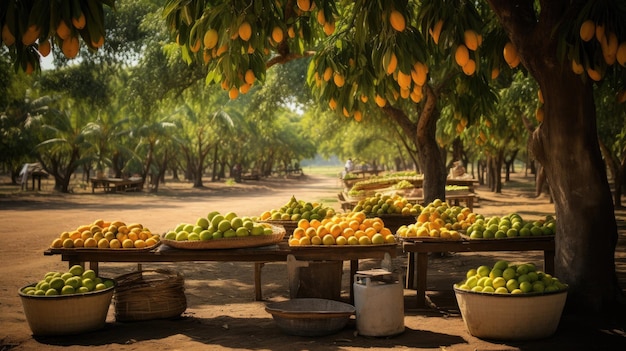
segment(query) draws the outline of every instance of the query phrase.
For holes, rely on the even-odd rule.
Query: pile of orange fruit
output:
[[[473,213],[468,207],[452,206],[441,200],[437,199],[425,207],[417,218],[416,223],[402,226],[397,230],[397,235],[401,237],[427,237],[451,240],[460,240],[462,231],[466,230],[481,216]]]
[[[332,217],[319,220],[315,219],[311,220],[301,219],[289,239],[289,246],[328,245],[377,245],[396,242],[395,236],[391,232],[384,224],[383,220],[379,217],[367,218],[364,212],[351,212],[344,214],[339,214]]]
[[[138,223],[127,224],[118,220],[109,222],[99,219],[92,223],[78,226],[75,230],[62,232],[59,236],[52,241],[51,248],[85,248],[104,249],[108,248],[117,249],[144,248],[153,246],[160,242],[160,235],[152,233],[149,229]]]

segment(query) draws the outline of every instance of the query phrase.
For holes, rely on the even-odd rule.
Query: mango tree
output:
[[[372,1],[340,2],[340,7],[333,1],[306,1],[292,2],[258,1],[249,6],[246,1],[215,3],[173,0],[166,4],[165,13],[185,60],[204,60],[209,67],[207,81],[220,83],[235,98],[240,86],[247,87],[245,77],[251,74],[260,79],[270,64],[309,54],[304,47],[316,47],[313,38],[330,36],[313,59],[310,78],[315,92],[329,101],[330,107],[358,120],[363,118],[361,102],[376,100],[403,129],[417,130],[417,144],[425,171],[425,178],[438,185],[431,188],[425,179],[425,196],[427,200],[445,184],[445,172],[434,137],[438,115],[437,102],[446,81],[456,79],[454,86],[465,86],[468,95],[485,89],[474,89],[484,74],[464,85],[458,75],[440,74],[439,85],[426,84],[427,69],[421,65],[438,52],[426,52],[425,37],[412,25],[415,13],[419,13],[422,34],[432,30],[433,42],[470,75],[482,72],[480,56],[483,30],[489,29],[489,11],[480,3],[465,1],[380,2]],[[489,3],[508,38],[486,33],[484,46],[494,58],[500,51],[511,68],[523,65],[538,82],[545,101],[543,122],[534,136],[533,152],[544,167],[553,191],[558,222],[556,241],[556,274],[569,283],[571,290],[568,307],[594,313],[611,310],[619,296],[614,263],[617,229],[610,192],[597,141],[592,82],[601,80],[606,71],[620,73],[616,60],[624,64],[622,51],[618,51],[619,42],[626,37],[623,26],[624,9],[611,2],[527,1],[490,0]],[[402,118],[402,108],[385,105],[390,101],[399,105],[409,98],[418,103],[425,96],[420,118],[414,126]],[[595,29],[590,37],[586,20],[591,20]],[[490,66],[497,69],[497,59],[491,59]]]
[[[534,134],[531,146],[534,154],[545,169],[555,203],[557,222],[555,273],[570,284],[568,307],[589,312],[610,312],[621,294],[616,277],[614,254],[617,241],[617,228],[610,188],[598,144],[595,103],[593,94],[594,86],[607,76],[622,77],[626,63],[626,30],[625,24],[626,12],[623,3],[603,1],[522,1],[490,0],[489,2],[519,55],[520,61],[537,81],[544,99],[544,119]]]

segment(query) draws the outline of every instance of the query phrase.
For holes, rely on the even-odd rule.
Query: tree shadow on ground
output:
[[[277,345],[277,340],[288,338],[283,347],[277,349],[273,347],[272,350],[297,350],[310,349],[339,350],[344,347],[383,348],[401,347],[415,349],[438,349],[442,347],[467,343],[462,337],[448,334],[406,328],[402,334],[386,337],[370,337],[357,335],[354,318],[349,321],[345,328],[334,334],[314,337],[288,335],[278,329],[272,318],[240,318],[228,316],[220,316],[213,318],[199,318],[187,316],[171,320],[158,320],[127,323],[108,323],[104,329],[70,337],[34,337],[38,342],[45,345],[64,346],[96,346],[116,344],[127,345],[142,341],[163,339],[179,334],[206,345],[219,345],[229,348],[243,348],[252,350],[268,348],[263,344]],[[234,329],[245,329],[248,334],[247,338],[233,338],[228,335],[230,331],[242,333]],[[150,330],[150,334],[136,330]]]

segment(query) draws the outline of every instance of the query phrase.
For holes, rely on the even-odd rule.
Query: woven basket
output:
[[[288,237],[292,235],[294,230],[298,227],[298,222],[300,221],[284,220],[267,220],[263,221],[258,221],[261,223],[267,223],[275,226],[282,227],[284,228],[285,232],[285,237]]]
[[[180,316],[187,308],[186,298],[184,292],[184,278],[180,273],[164,269],[146,270],[129,273],[115,278],[118,282],[113,299],[116,320],[120,322],[175,318]]]

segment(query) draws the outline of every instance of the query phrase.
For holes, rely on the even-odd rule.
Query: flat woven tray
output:
[[[460,238],[447,238],[424,236],[409,237],[405,237],[397,236],[400,240],[404,241],[413,242],[430,242],[451,241],[462,241],[467,240],[462,236],[462,234]]]
[[[472,238],[466,234],[462,234],[463,239],[471,241],[541,241],[546,239],[556,237],[553,235],[548,235],[526,236],[521,236],[501,238]]]
[[[215,239],[203,241],[180,241],[165,239],[161,240],[164,245],[179,249],[201,250],[208,249],[230,249],[237,248],[256,247],[270,245],[280,242],[283,238],[285,234],[285,228],[272,225],[273,234],[269,235],[264,235]]]
[[[293,250],[314,248],[325,249],[333,248],[340,249],[358,249],[356,250],[363,249],[370,249],[374,247],[378,248],[379,247],[394,247],[398,245],[398,243],[386,243],[382,244],[360,245],[305,245],[289,246],[289,248]]]
[[[159,240],[156,244],[142,248],[107,248],[89,247],[67,248],[54,248],[50,247],[49,251],[54,254],[60,254],[74,252],[92,251],[113,252],[126,252],[147,251],[151,251],[157,247],[161,244],[162,240]]]

